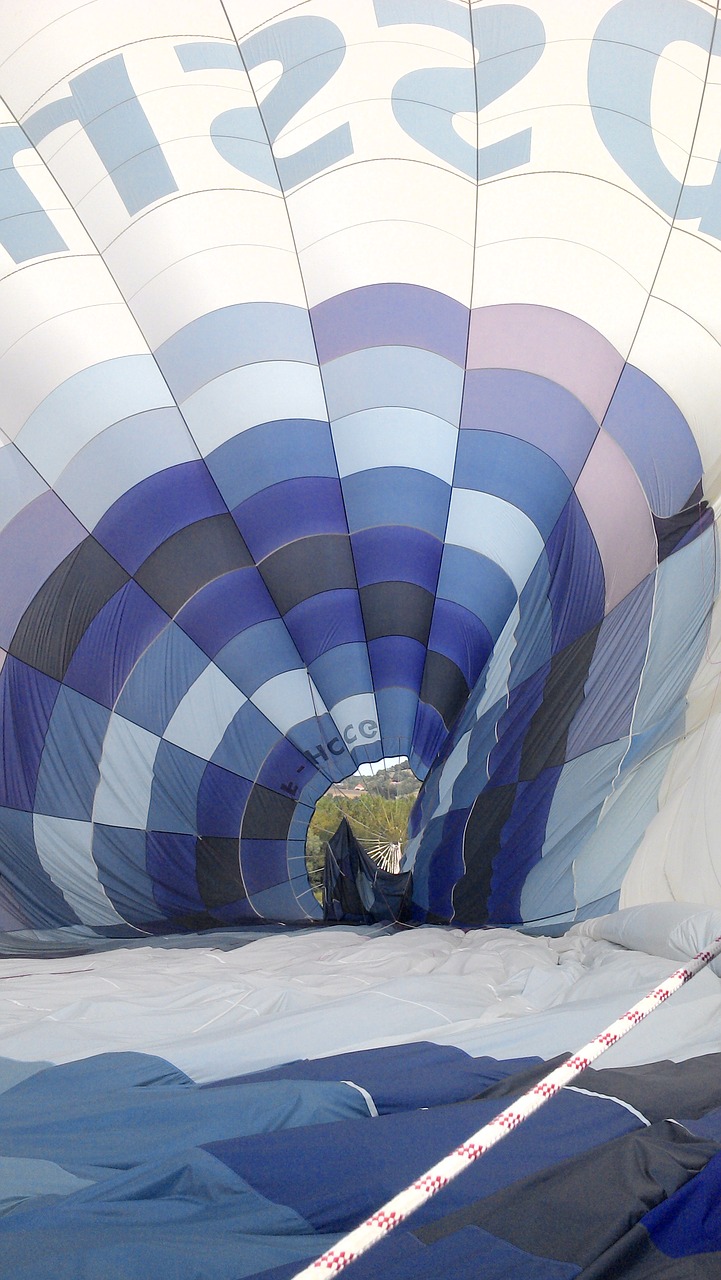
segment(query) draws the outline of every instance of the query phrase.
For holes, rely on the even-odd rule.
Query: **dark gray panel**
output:
[[[428,642],[434,598],[430,592],[416,584],[399,581],[385,581],[363,587],[360,593],[365,630],[368,641],[390,636],[405,636],[416,640],[425,646]]]
[[[224,514],[197,521],[180,530],[165,541],[148,557],[135,574],[135,578],[144,589],[170,616],[174,616],[189,599],[206,584],[233,570],[252,565],[253,560],[230,514]]]
[[[196,842],[196,873],[199,891],[204,902],[210,910],[230,904],[246,898],[246,894],[239,863],[239,842],[237,838],[221,837],[199,837]]]
[[[544,769],[563,765],[566,760],[566,750],[569,727],[582,701],[592,659],[595,651],[601,623],[552,656],[549,674],[544,686],[542,702],[532,717],[524,740],[519,773],[520,779],[529,780],[538,776]]]
[[[259,569],[279,612],[282,616],[299,603],[323,592],[357,587],[348,534],[319,534],[299,539],[280,548],[260,563]]]
[[[88,537],[63,560],[40,589],[26,610],[16,630],[9,651],[14,656],[57,680],[62,680],[75,651],[89,625],[108,601],[129,580],[129,576],[95,539]]]
[[[243,816],[241,831],[242,838],[247,839],[272,840],[286,840],[296,804],[290,799],[257,783],[250,794]]]
[[[446,728],[450,729],[460,710],[465,704],[469,694],[469,688],[464,676],[456,664],[444,654],[429,649],[426,659],[420,695],[420,699],[436,709],[442,717]]]

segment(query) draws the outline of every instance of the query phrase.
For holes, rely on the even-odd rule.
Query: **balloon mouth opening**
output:
[[[373,764],[362,764],[355,772],[339,782],[332,783],[317,802],[306,835],[305,856],[309,882],[318,903],[322,900],[323,877],[327,844],[345,818],[365,851],[382,870],[394,873],[401,871],[408,838],[408,821],[421,784],[405,756],[381,759]]]

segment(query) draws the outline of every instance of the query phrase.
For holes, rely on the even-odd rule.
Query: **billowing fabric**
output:
[[[320,918],[305,867],[305,835],[317,798],[364,763],[405,754],[424,785],[411,823],[415,921],[560,923],[660,897],[719,903],[715,600],[718,583],[714,514],[721,449],[721,224],[718,169],[721,20],[707,0],[531,0],[526,4],[464,0],[195,0],[48,2],[1,8],[0,77],[0,927],[187,928]]]
[[[411,891],[412,877],[408,872],[393,873],[382,868],[366,853],[355,836],[347,819],[343,818],[326,848],[323,883],[323,914],[326,921],[366,924],[404,921],[407,916],[407,906]]]

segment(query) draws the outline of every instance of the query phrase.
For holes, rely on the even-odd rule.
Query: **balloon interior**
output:
[[[721,16],[710,0],[151,0],[0,0],[0,975],[7,981],[0,1064],[1,1165],[0,1274],[23,1280],[291,1277],[540,1078],[553,1058],[584,1044],[721,933],[721,750],[717,511],[721,490]],[[720,1274],[721,969],[713,961],[580,1081],[433,1201],[357,1277],[531,1276],[556,1280]]]

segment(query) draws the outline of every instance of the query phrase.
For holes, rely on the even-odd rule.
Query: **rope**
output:
[[[598,1035],[545,1077],[515,1102],[475,1133],[452,1153],[440,1161],[408,1187],[396,1195],[364,1222],[295,1276],[293,1280],[313,1280],[339,1272],[378,1241],[445,1186],[468,1166],[536,1111],[602,1054],[642,1021],[711,961],[721,953],[721,934],[705,950],[700,952]]]

